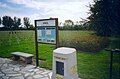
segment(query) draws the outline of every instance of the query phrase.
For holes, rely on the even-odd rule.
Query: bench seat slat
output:
[[[10,53],[13,55],[25,57],[27,58],[28,57],[33,57],[33,55],[31,54],[20,52],[12,52],[14,53]]]

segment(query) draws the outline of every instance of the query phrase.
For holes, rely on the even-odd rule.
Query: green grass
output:
[[[79,77],[81,77],[83,79],[108,79],[109,77],[109,64],[110,60],[109,59],[110,55],[108,51],[102,50],[99,52],[95,53],[83,52],[77,51],[77,55],[78,71]],[[11,52],[18,51],[24,52],[31,53],[35,55],[35,51],[34,32],[32,31],[16,31],[16,33],[12,34],[8,31],[7,32],[3,31],[0,31],[0,57],[9,57],[11,56]],[[41,62],[40,63],[40,67],[43,67],[48,69],[52,69],[52,58],[53,54],[52,53],[55,48],[55,46],[53,45],[43,44],[39,44],[39,59],[43,61]],[[67,31],[60,31],[60,39],[64,39],[65,40],[69,38],[74,39],[72,38],[77,38],[77,37],[82,39],[83,38],[91,36],[92,33],[93,35],[93,32],[85,31],[71,31],[73,32]],[[119,61],[119,55],[114,55],[114,61],[113,68],[114,66],[113,75],[113,79],[119,79],[120,63],[118,63]],[[115,42],[111,42],[111,45],[108,47],[112,47],[112,45],[115,49],[116,45],[119,47],[120,43],[119,39],[116,38],[109,38],[111,39]],[[117,39],[117,43],[115,40]],[[89,40],[88,37],[87,39]]]
[[[110,42],[108,37],[102,37],[95,35],[96,34],[92,31],[60,31],[60,38],[59,45],[62,46],[67,46],[76,48],[78,50],[88,52],[98,52],[102,50],[109,45],[109,41]]]
[[[106,51],[102,51],[96,54],[93,53],[93,54],[83,52],[79,52],[77,55],[78,61],[78,72],[80,77],[84,79],[108,79],[108,69],[109,59],[109,55]]]
[[[100,51],[102,52],[96,53],[80,52],[79,50],[77,53],[77,57],[78,71],[79,77],[81,77],[83,79],[108,79],[109,77],[109,70],[110,56],[110,52],[104,50]],[[39,46],[39,58],[45,61],[41,63],[43,64],[40,64],[40,67],[45,67],[43,68],[51,69],[52,67],[52,54],[53,56],[52,52],[54,48],[54,46],[52,45],[47,45],[43,44]],[[119,73],[120,63],[118,63],[119,57],[118,55],[114,55],[114,59],[116,59],[117,57],[117,62],[115,62],[116,60],[114,62],[114,66],[113,70],[114,68],[113,72],[114,71],[113,75],[113,79],[119,79],[118,76],[119,78]]]
[[[30,53],[34,53],[35,51],[35,46],[34,39],[35,41],[34,36],[34,32],[32,31],[16,31],[16,34],[15,31],[12,35],[12,32],[8,31],[1,31],[0,34],[0,56],[3,57],[10,57],[11,54],[9,53],[16,51],[21,51]]]
[[[42,61],[44,62],[40,63],[40,67],[43,67],[48,69],[52,69],[52,58],[53,54],[52,53],[55,48],[55,46],[54,45],[40,44],[39,47],[39,59],[44,60]]]

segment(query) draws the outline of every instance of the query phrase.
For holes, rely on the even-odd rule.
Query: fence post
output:
[[[110,68],[109,72],[110,70],[110,74],[109,78],[112,79],[112,70],[113,58],[113,54],[114,50],[111,50],[110,57]]]
[[[120,53],[120,49],[115,49],[113,50],[113,49],[109,51],[111,51],[110,58],[110,68],[109,72],[110,70],[110,74],[109,78],[112,79],[112,73],[113,69],[112,71],[113,67],[113,54],[118,52],[119,53]]]

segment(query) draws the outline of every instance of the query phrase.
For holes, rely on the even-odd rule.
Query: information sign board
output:
[[[51,19],[45,19],[39,20],[35,20],[36,22],[37,38],[37,42],[46,43],[56,44],[57,38],[56,40],[57,34],[57,20],[58,22],[57,18],[53,18]]]

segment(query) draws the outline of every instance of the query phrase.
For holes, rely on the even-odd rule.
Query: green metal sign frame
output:
[[[35,45],[36,49],[35,47],[36,51],[36,67],[40,66],[39,65],[39,60],[38,57],[39,59],[38,51],[39,53],[38,47],[38,43],[49,44],[57,45],[56,46],[57,49],[58,45],[59,38],[58,34],[59,36],[58,32],[59,34],[58,29],[58,18],[51,18],[49,19],[45,19],[35,20]],[[55,42],[54,43],[50,42],[45,41],[47,42],[41,41],[37,41],[41,38],[39,37],[38,36],[38,32],[39,28],[42,28],[40,27],[45,28],[49,28],[52,29],[50,28],[54,29],[56,34],[55,34],[54,38],[55,36]],[[47,27],[45,26],[41,26],[37,25],[38,23],[37,22],[49,21],[53,20],[55,21],[54,24],[55,22],[54,26],[50,26],[48,25]],[[48,22],[45,22],[42,24],[46,23]],[[47,36],[45,37],[49,39]],[[54,27],[55,28],[53,28],[53,27]],[[39,39],[38,40],[38,38],[39,38]]]

